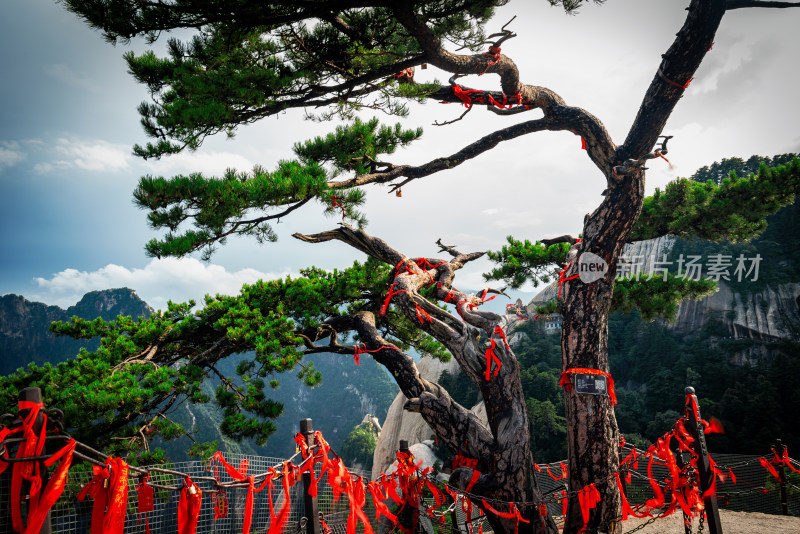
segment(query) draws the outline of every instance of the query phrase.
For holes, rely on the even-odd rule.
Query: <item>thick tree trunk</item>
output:
[[[364,344],[359,350],[369,354],[389,371],[408,400],[404,409],[420,414],[437,436],[438,440],[454,453],[476,461],[475,467],[458,467],[451,475],[450,484],[468,495],[473,504],[483,510],[496,534],[557,534],[555,523],[547,514],[539,515],[542,498],[534,473],[534,461],[531,449],[530,427],[521,380],[519,363],[507,343],[497,314],[477,309],[485,297],[464,294],[452,286],[455,271],[482,254],[461,254],[449,247],[442,247],[454,257],[450,262],[432,258],[410,259],[396,251],[383,241],[343,224],[339,229],[309,236],[294,234],[296,238],[315,243],[336,239],[344,242],[390,265],[396,265],[390,291],[391,302],[410,320],[447,347],[463,371],[479,389],[484,399],[487,415],[488,427],[474,414],[454,401],[442,387],[421,377],[413,359],[383,338],[371,312],[360,312],[352,316],[332,318],[327,322],[331,331],[355,330]],[[460,318],[450,314],[420,295],[420,288],[433,286],[436,300],[455,303]],[[325,350],[352,354],[355,347],[334,344]]]
[[[613,188],[599,208],[585,220],[583,241],[574,247],[577,253],[565,277],[578,273],[580,255],[589,251],[607,262],[606,276],[594,282],[584,284],[579,277],[563,283],[562,291],[564,295],[562,340],[562,358],[563,370],[586,368],[609,373],[607,330],[617,261],[632,227],[639,215],[644,195],[644,172],[639,170],[636,174],[625,178],[617,187]],[[577,533],[585,527],[591,532],[614,532],[621,513],[621,500],[614,476],[619,466],[619,436],[613,407],[609,396],[579,393],[574,389],[564,392],[567,427],[569,482],[569,501],[564,533]],[[585,519],[580,504],[580,491],[592,483],[602,497]]]

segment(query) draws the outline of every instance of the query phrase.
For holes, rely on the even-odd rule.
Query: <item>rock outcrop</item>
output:
[[[395,454],[398,449],[400,440],[408,441],[410,450],[416,456],[414,445],[431,440],[433,436],[433,431],[419,414],[407,412],[402,408],[408,399],[399,391],[388,411],[373,456],[373,465],[372,476],[373,480],[390,467],[395,460]],[[455,373],[461,372],[454,358],[446,363],[424,355],[417,364],[420,374],[425,379],[436,382],[444,371]],[[487,422],[486,412],[482,402],[471,410],[483,421]],[[421,450],[418,452],[426,458],[434,454],[432,450],[430,452]]]
[[[0,375],[6,375],[30,363],[42,364],[46,362],[57,363],[77,354],[82,346],[94,351],[100,343],[96,340],[76,340],[64,337],[57,337],[48,330],[52,321],[67,321],[76,316],[86,319],[101,317],[106,320],[114,319],[119,315],[129,315],[135,317],[148,316],[154,312],[134,291],[128,288],[88,292],[77,304],[65,310],[59,307],[29,301],[18,295],[10,294],[0,297]]]

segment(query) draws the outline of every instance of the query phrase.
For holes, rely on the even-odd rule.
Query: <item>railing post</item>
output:
[[[320,534],[319,508],[317,496],[312,497],[310,491],[312,482],[311,473],[307,472],[302,474],[302,478],[304,489],[304,511],[307,522],[306,525],[306,534]],[[314,452],[310,449],[314,444],[314,439],[313,428],[311,419],[304,419],[300,421],[300,432],[305,438],[309,448],[309,454],[313,456]]]
[[[693,446],[698,456],[698,481],[701,493],[705,493],[713,484],[715,475],[711,468],[698,401],[693,388],[688,386],[685,390],[686,398],[686,410],[689,417],[689,424],[687,429],[694,439]],[[712,494],[704,499],[706,518],[706,523],[709,528],[710,534],[723,534],[716,496]]]
[[[19,394],[19,401],[25,401],[40,404],[42,403],[42,397],[41,390],[37,387],[32,387],[21,390]],[[52,530],[51,521],[51,514],[49,510],[40,530],[40,534],[51,534]],[[42,427],[44,423],[44,418],[41,410],[33,425],[34,431],[37,436],[41,434]],[[29,506],[28,500],[31,487],[27,480],[23,480],[22,492],[23,501]],[[40,462],[39,468],[42,475],[41,483],[43,488],[47,486],[48,478],[47,469],[43,462]],[[19,416],[22,420],[30,414],[30,409],[19,410]],[[44,451],[46,454],[47,450],[45,447]]]
[[[784,515],[789,515],[788,507],[787,486],[787,482],[785,472],[785,467],[783,463],[780,463],[777,470],[779,475],[780,487],[780,493],[782,513]],[[781,439],[777,439],[774,451],[781,460],[783,458],[785,447],[782,443]]]
[[[683,452],[678,448],[672,451],[675,458],[677,466],[682,472],[686,464],[683,456]],[[692,521],[691,517],[686,511],[682,510],[684,521],[684,530],[685,534],[692,534],[693,530]]]

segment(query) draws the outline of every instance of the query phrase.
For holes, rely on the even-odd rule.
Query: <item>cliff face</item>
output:
[[[795,330],[800,324],[800,283],[789,283],[767,288],[757,293],[745,294],[734,292],[725,282],[720,282],[718,292],[700,301],[689,301],[681,304],[676,321],[672,327],[681,334],[689,334],[711,321],[717,321],[722,325],[727,336],[719,336],[720,339],[751,340],[752,344],[733,353],[731,363],[739,365],[764,359],[770,359],[774,351],[769,345],[798,335]]]
[[[132,290],[125,288],[89,292],[75,305],[65,310],[59,307],[36,302],[31,302],[20,296],[11,294],[0,297],[0,375],[6,375],[30,363],[42,364],[46,362],[56,363],[76,355],[82,346],[94,351],[98,345],[98,341],[75,340],[70,338],[58,337],[47,330],[53,321],[67,321],[75,316],[90,320],[100,316],[107,321],[119,315],[148,316],[154,311]]]

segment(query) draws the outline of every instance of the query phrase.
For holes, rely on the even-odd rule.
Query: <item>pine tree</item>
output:
[[[590,284],[566,284],[561,296],[563,369],[590,368],[608,372],[607,325],[610,308],[640,305],[649,314],[671,311],[682,297],[711,289],[667,280],[616,291],[614,273],[626,241],[666,234],[745,240],[763,229],[763,216],[789,201],[800,173],[800,161],[773,171],[762,170],[757,179],[721,181],[718,185],[678,182],[649,199],[644,199],[644,163],[667,150],[657,144],[665,124],[712,43],[726,9],[794,4],[745,0],[691,0],[686,21],[660,63],[624,142],[617,146],[597,117],[568,103],[551,89],[525,84],[512,59],[501,52],[501,44],[515,35],[510,30],[487,36],[483,28],[502,0],[446,0],[437,2],[325,0],[311,2],[64,0],[65,5],[114,43],[142,35],[154,40],[167,30],[184,29],[194,32],[190,40],[169,39],[169,56],[125,54],[131,74],[148,88],[153,100],[140,106],[144,131],[154,140],[133,150],[144,159],[196,148],[208,137],[292,108],[322,109],[318,117],[352,119],[328,136],[294,146],[296,159],[246,173],[232,171],[217,179],[197,175],[142,179],[133,197],[149,214],[149,223],[168,232],[146,246],[152,256],[180,256],[200,250],[207,258],[230,235],[251,235],[261,242],[276,239],[270,223],[314,201],[356,223],[311,236],[295,235],[311,243],[338,239],[373,258],[341,272],[305,271],[303,277],[246,286],[239,296],[210,299],[197,315],[175,305],[164,315],[136,325],[123,319],[110,323],[75,322],[54,328],[75,336],[105,335],[100,351],[54,371],[75,378],[105,417],[101,423],[132,438],[163,421],[163,408],[183,398],[205,401],[198,384],[222,357],[254,349],[256,358],[239,366],[244,386],[224,377],[215,399],[226,411],[226,433],[263,440],[270,432],[268,419],[280,411],[266,397],[272,374],[300,368],[299,377],[311,385],[320,379],[303,356],[322,351],[375,359],[389,370],[409,400],[405,409],[421,413],[445,447],[477,461],[477,466],[455,469],[450,483],[490,499],[531,503],[541,499],[533,472],[528,416],[515,357],[497,328],[499,316],[476,308],[488,297],[463,294],[452,286],[456,270],[483,253],[465,253],[442,244],[444,258],[410,258],[362,229],[363,186],[389,183],[395,189],[488,152],[503,141],[542,131],[571,131],[583,137],[587,154],[608,183],[602,203],[585,219],[582,235],[534,245],[511,240],[509,249],[494,256],[502,265],[491,275],[517,283],[547,274],[546,265],[560,264],[565,278],[577,274],[579,256],[590,251],[609,265],[604,277]],[[356,110],[378,108],[403,115],[408,99],[427,99],[483,107],[505,116],[537,110],[544,116],[492,132],[461,150],[420,165],[396,165],[384,159],[399,146],[413,142],[421,132],[354,120]],[[621,508],[617,486],[605,483],[618,467],[618,432],[609,398],[566,393],[565,398],[570,488],[577,489],[594,482],[603,497],[585,525],[592,531],[613,531]],[[489,424],[485,426],[437,385],[421,378],[407,350],[412,347],[455,359],[484,396]],[[521,510],[528,523],[487,514],[495,532],[556,532],[555,525],[534,506]],[[427,62],[453,75],[448,85],[414,83],[414,69]],[[137,391],[126,405],[113,404],[89,377],[110,375],[114,378],[102,384]],[[458,77],[470,74],[498,75],[501,84],[492,91],[459,86]],[[571,494],[564,532],[576,532],[585,527],[576,494]],[[572,12],[583,0],[548,0]],[[140,431],[120,417],[125,410],[145,426]],[[459,317],[437,305],[454,302]],[[446,51],[447,41],[465,53]],[[794,186],[780,191],[779,182]]]

